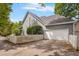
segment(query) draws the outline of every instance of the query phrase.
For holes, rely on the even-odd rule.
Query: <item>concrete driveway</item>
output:
[[[37,41],[28,43],[20,44],[14,44],[7,41],[0,41],[0,56],[64,56],[75,55],[79,55],[79,51],[75,51],[70,44],[68,44],[64,41],[48,40],[41,40]]]

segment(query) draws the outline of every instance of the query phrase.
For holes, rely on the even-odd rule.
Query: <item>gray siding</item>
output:
[[[59,29],[63,29],[68,28],[69,30],[69,34],[73,34],[73,24],[64,24],[60,25],[57,25],[47,26],[46,29],[51,30]]]

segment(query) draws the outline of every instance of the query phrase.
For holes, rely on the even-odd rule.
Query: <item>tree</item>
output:
[[[55,13],[59,15],[62,15],[68,17],[66,16],[74,17],[78,15],[79,15],[79,4],[77,3],[56,3],[55,6]]]
[[[20,21],[18,22],[16,22],[12,24],[12,34],[19,35],[21,35],[21,28],[22,22]]]
[[[79,20],[79,3],[56,3],[55,6],[55,14],[62,15],[67,17],[68,16],[78,18]],[[44,6],[46,5],[43,3],[39,3],[39,5]],[[78,17],[76,17],[76,16],[77,16]]]
[[[11,8],[12,4],[6,3],[0,3],[0,35],[6,36],[10,34],[11,34],[11,29],[10,31],[11,26],[11,22],[9,18],[10,12],[13,10]]]
[[[0,3],[0,19],[9,19],[10,12],[12,11],[11,6],[13,5],[9,3]]]

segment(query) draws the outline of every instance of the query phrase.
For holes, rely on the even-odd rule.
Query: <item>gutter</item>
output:
[[[79,21],[70,21],[68,22],[57,23],[53,24],[45,25],[46,26],[58,25],[66,24],[75,23]]]

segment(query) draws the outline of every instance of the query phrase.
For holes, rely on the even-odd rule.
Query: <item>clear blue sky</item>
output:
[[[13,10],[10,15],[10,17],[11,21],[16,22],[16,21],[20,21],[21,20],[22,21],[24,17],[27,12],[28,11],[29,11],[39,16],[47,16],[54,15],[54,10],[55,4],[53,3],[45,3],[46,5],[46,7],[42,7],[39,5],[38,4],[38,3],[33,4],[35,3],[14,3],[12,6],[12,10]]]

